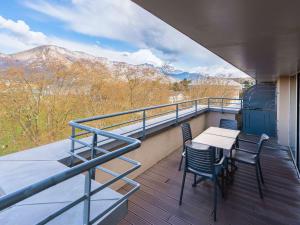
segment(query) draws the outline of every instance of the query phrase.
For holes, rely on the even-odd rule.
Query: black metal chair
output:
[[[191,128],[189,123],[183,123],[181,126],[182,130],[183,144],[183,146],[181,158],[179,166],[179,169],[178,169],[180,172],[182,165],[183,159],[185,156],[185,144],[187,141],[191,141],[192,139],[192,135]]]
[[[238,129],[238,125],[236,120],[225,119],[221,119],[220,122],[219,126],[220,128],[224,128],[229,129],[236,130]]]
[[[219,127],[222,128],[236,130],[238,130],[238,125],[236,120],[226,119],[222,119],[224,118],[220,119]],[[219,158],[222,158],[223,156],[223,151],[222,149],[218,149],[217,154]],[[238,167],[232,166],[236,169]],[[239,143],[237,142],[236,142],[237,144]]]
[[[261,185],[261,181],[263,185],[265,183],[264,182],[261,165],[260,160],[260,155],[264,144],[268,139],[269,141],[269,136],[265,134],[262,134],[258,143],[247,140],[240,140],[240,142],[245,142],[256,145],[256,150],[258,151],[254,152],[249,150],[238,148],[233,149],[232,151],[232,155],[231,160],[249,165],[254,166],[256,171],[256,177],[258,185],[259,192],[260,198],[263,198],[263,195]]]
[[[185,183],[186,175],[188,173],[194,174],[194,182],[193,186],[196,186],[197,182],[196,179],[196,175],[201,177],[200,181],[206,179],[210,180],[214,182],[214,219],[216,222],[217,192],[218,186],[222,191],[222,195],[224,198],[224,168],[223,164],[225,163],[225,156],[217,163],[215,163],[215,148],[212,148],[206,145],[198,144],[190,142],[185,143],[185,157],[186,155],[182,184],[180,196],[179,205],[183,204],[182,203],[183,192]],[[221,174],[222,180],[222,184],[220,184],[218,179]]]

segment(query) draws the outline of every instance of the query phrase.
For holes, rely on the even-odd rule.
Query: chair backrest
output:
[[[190,125],[189,123],[184,123],[181,125],[182,131],[183,140],[183,144],[184,146],[186,142],[192,140],[192,134],[191,130]]]
[[[215,153],[215,148],[210,147],[203,145],[202,144],[203,147],[198,148],[194,148],[189,145],[186,145],[186,169],[191,170],[197,171],[198,173],[203,174],[213,175],[214,173]]]
[[[257,156],[259,157],[260,154],[262,150],[262,148],[265,142],[269,140],[269,136],[265,134],[262,134],[259,141],[257,145],[258,145],[258,149]]]
[[[225,119],[221,119],[220,122],[219,126],[220,128],[224,128],[229,129],[236,130],[238,129],[237,122],[236,120]]]

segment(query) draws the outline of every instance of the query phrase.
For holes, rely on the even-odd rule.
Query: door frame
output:
[[[300,170],[300,137],[299,139],[300,131],[300,120],[299,116],[300,112],[300,89],[299,91],[300,85],[300,73],[297,73],[296,78],[297,87],[296,88],[297,92],[296,96],[297,100],[296,98],[297,105],[296,110],[297,123],[296,140],[296,157],[295,162],[296,160],[296,166],[299,172]]]

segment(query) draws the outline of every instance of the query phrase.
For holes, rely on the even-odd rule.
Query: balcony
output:
[[[70,139],[1,157],[0,162],[0,184],[2,195],[0,199],[0,218],[1,224],[65,224],[148,224],[208,224],[213,222],[211,215],[212,209],[212,186],[205,182],[193,188],[187,183],[182,207],[178,205],[178,201],[182,176],[178,169],[182,142],[181,137],[180,123],[187,121],[191,124],[194,135],[198,135],[209,126],[218,126],[220,118],[228,118],[242,121],[243,99],[204,98],[195,100],[157,106],[89,118],[70,122],[72,129]],[[241,166],[236,173],[233,185],[228,186],[226,200],[220,199],[218,203],[219,212],[217,224],[285,224],[285,220],[290,224],[296,224],[300,219],[298,215],[300,191],[299,181],[288,148],[277,144],[275,138],[264,147],[262,163],[266,181],[264,200],[260,200],[257,194],[255,178],[250,168]],[[113,117],[117,123],[110,123]]]
[[[291,157],[287,148],[279,145],[273,140],[263,149],[262,158],[262,168],[265,180],[265,184],[263,188],[264,194],[264,200],[259,199],[254,168],[241,164],[235,174],[234,183],[226,188],[226,198],[219,197],[218,206],[218,221],[214,223],[212,214],[213,206],[213,186],[211,182],[204,182],[197,185],[197,187],[192,187],[193,179],[192,175],[189,176],[185,188],[182,206],[178,205],[182,176],[182,172],[178,172],[178,165],[182,149],[180,148],[170,155],[140,175],[135,180],[141,184],[140,190],[129,199],[128,215],[122,220],[120,224],[207,224],[231,224],[247,225],[251,224],[260,225],[274,225],[299,224],[300,218],[300,209],[299,205],[300,193],[300,183],[293,164]],[[128,191],[126,186],[121,190]]]
[[[121,224],[174,224],[289,225],[298,225],[300,220],[300,76],[299,1],[234,1],[230,1],[131,0],[138,5],[220,57],[249,75],[256,80],[256,85],[248,90],[242,99],[206,98],[157,106],[83,119],[70,122],[71,130],[69,139],[0,157],[0,225],[12,225],[51,224],[57,225],[92,224],[110,225]],[[212,185],[208,182],[203,182],[192,188],[193,177],[188,176],[182,206],[178,204],[182,174],[178,169],[182,145],[181,131],[179,125],[184,122],[190,122],[194,137],[198,135],[210,126],[218,126],[221,118],[233,119],[237,120],[246,138],[256,140],[260,134],[265,133],[273,137],[263,148],[261,162],[265,180],[263,201],[259,197],[253,168],[237,164],[238,169],[235,173],[233,183],[226,186],[226,199],[218,198],[218,218],[216,222],[212,218],[213,198]],[[251,146],[240,146],[246,148]]]

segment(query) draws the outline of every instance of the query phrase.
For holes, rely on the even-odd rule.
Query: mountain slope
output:
[[[100,67],[104,67],[114,76],[120,79],[126,79],[125,74],[130,72],[134,72],[136,76],[142,77],[149,80],[160,79],[166,82],[171,82],[175,80],[160,71],[160,70],[152,65],[147,64],[135,65],[128,64],[123,62],[119,62],[111,61],[105,58],[101,57],[96,57],[83,52],[73,51],[60,47],[51,45],[47,45],[45,46],[41,46],[25,51],[10,55],[0,54],[0,70],[4,70],[10,67],[15,67],[22,68],[26,71],[38,71],[49,72],[50,67],[60,66],[64,66],[68,67],[77,62],[81,62],[85,67],[91,67],[95,68]],[[146,71],[147,71],[147,76],[144,75]]]

